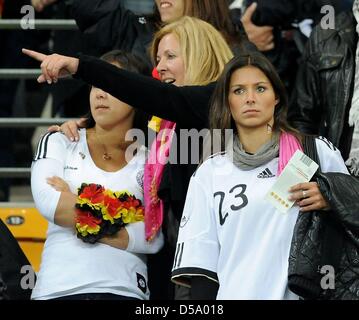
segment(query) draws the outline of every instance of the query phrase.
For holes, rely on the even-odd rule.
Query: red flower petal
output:
[[[94,184],[89,184],[89,185],[85,187],[79,197],[82,198],[88,199],[94,204],[101,203],[103,200],[103,194],[104,188],[101,186]]]
[[[77,210],[76,222],[81,224],[82,225],[87,225],[92,228],[94,228],[101,223],[102,219],[98,218],[93,216],[91,212],[87,211],[85,211]]]

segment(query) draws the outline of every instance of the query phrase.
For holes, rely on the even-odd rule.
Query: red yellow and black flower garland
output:
[[[76,223],[77,237],[88,243],[94,243],[104,236],[114,234],[121,228],[127,224],[144,220],[144,208],[140,200],[126,190],[120,191],[113,191],[106,189],[102,186],[97,184],[89,184],[83,183],[78,190],[78,197],[76,205]]]

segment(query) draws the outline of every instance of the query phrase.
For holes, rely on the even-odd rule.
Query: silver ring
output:
[[[303,190],[302,193],[302,197],[305,198],[307,197],[307,192]]]

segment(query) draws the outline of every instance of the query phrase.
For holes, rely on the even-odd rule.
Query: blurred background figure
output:
[[[359,176],[359,83],[358,36],[357,32],[359,17],[359,1],[355,0],[353,8],[338,14],[335,19],[335,29],[323,29],[320,25],[316,26],[311,35],[303,57],[303,62],[299,69],[294,92],[288,113],[289,121],[297,128],[305,133],[318,134],[327,137],[341,151],[342,155],[352,174]]]
[[[314,25],[320,22],[324,14],[321,13],[321,8],[326,5],[332,5],[336,13],[343,11],[351,5],[352,0],[293,0],[289,1],[285,0],[236,0],[231,3],[230,7],[234,21],[241,21],[248,35],[249,40],[253,42],[259,50],[263,52],[276,68],[282,79],[290,96],[293,89],[298,67],[305,45]]]
[[[52,109],[51,116],[57,115],[61,117],[77,117],[85,114],[89,107],[88,99],[89,89],[87,85],[81,81],[76,79],[71,79],[57,84],[50,89],[52,97]],[[79,52],[98,56],[99,53],[94,46],[89,46],[80,31],[57,30],[51,31],[48,44],[48,52],[56,51],[62,54],[78,54]],[[30,0],[37,13],[36,16],[57,19],[72,19],[71,8],[72,0]]]
[[[122,1],[125,8],[132,11],[137,14],[150,14],[153,10],[154,5],[154,0],[135,0],[137,1],[131,0],[119,0],[120,2]]]
[[[21,49],[24,45],[28,45],[42,49],[41,44],[45,35],[44,32],[33,30],[6,30],[0,29],[1,46],[0,53],[0,68],[30,68],[35,64],[21,54]],[[36,89],[36,93],[32,90],[31,81],[20,80],[16,79],[0,79],[0,117],[4,118],[16,116],[26,116],[25,108],[29,107],[30,112],[37,110],[35,105],[38,101],[39,89]],[[22,129],[0,128],[0,151],[1,155],[0,160],[0,167],[11,167],[16,165],[21,166],[31,164],[31,152],[28,136],[28,130]],[[23,0],[1,0],[0,5],[1,19],[18,19],[22,18],[21,9],[23,5],[29,4],[29,1]],[[8,178],[0,179],[0,201],[5,201],[9,200],[10,186],[13,181]],[[31,99],[26,98],[31,95]],[[15,164],[15,158],[18,159]],[[28,116],[32,116],[31,112]]]
[[[57,115],[61,117],[78,117],[84,115],[87,111],[89,107],[88,99],[89,87],[83,81],[76,79],[71,79],[58,83],[51,88],[52,99],[52,116]],[[95,43],[89,42],[86,36],[78,30],[73,31],[61,30],[51,31],[51,36],[49,40],[48,49],[49,52],[57,52],[64,55],[75,55],[79,53],[95,56],[99,56],[105,52]],[[43,17],[57,19],[73,19],[72,8],[73,0],[31,0],[31,3],[34,7],[39,17]],[[153,0],[138,0],[136,1],[124,0],[117,1],[127,8],[141,13],[152,12],[154,4]]]

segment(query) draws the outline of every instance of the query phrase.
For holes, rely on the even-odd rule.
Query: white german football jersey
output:
[[[264,198],[277,179],[278,157],[268,163],[252,170],[244,171],[235,166],[224,154],[214,156],[204,162],[191,179],[180,227],[174,263],[172,273],[172,280],[177,283],[190,285],[190,277],[201,275],[220,283],[217,299],[297,299],[299,298],[287,288],[288,260],[293,231],[298,215],[298,206],[292,207],[286,215],[278,211],[268,202]],[[316,139],[318,154],[321,161],[321,168],[323,172],[339,172],[348,173],[340,152],[336,149],[325,139]]]
[[[41,139],[37,149],[32,167],[32,191],[37,208],[49,221],[48,232],[36,285],[32,294],[32,299],[48,299],[73,294],[106,292],[143,299],[148,299],[146,256],[142,253],[152,252],[151,246],[162,247],[163,239],[157,239],[152,243],[146,243],[143,222],[134,223],[126,226],[130,240],[127,250],[122,250],[100,243],[88,244],[77,238],[75,231],[69,228],[64,228],[54,224],[54,216],[60,193],[51,188],[46,182],[46,177],[58,176],[64,179],[75,194],[82,183],[97,183],[114,191],[127,190],[143,202],[143,175],[146,152],[144,148],[140,150],[125,167],[115,172],[107,172],[97,167],[91,158],[86,139],[86,129],[81,129],[79,143],[71,142],[63,135],[59,133],[47,134]]]

